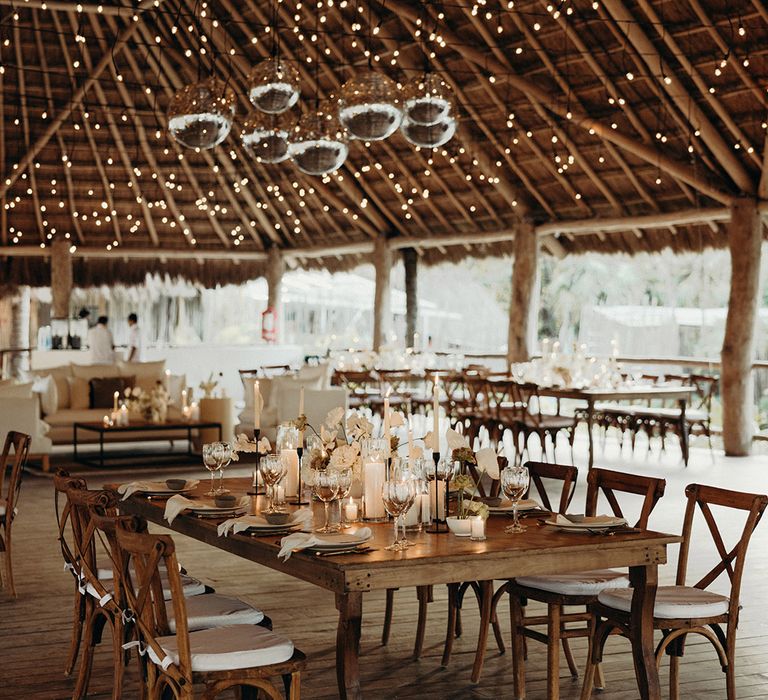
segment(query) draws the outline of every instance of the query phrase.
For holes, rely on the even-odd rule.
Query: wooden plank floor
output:
[[[0,698],[52,700],[71,697],[73,681],[62,674],[71,629],[72,579],[63,569],[56,539],[51,478],[27,475],[23,485],[20,516],[15,524],[15,568],[19,598],[14,602],[0,592]],[[365,595],[361,671],[366,698],[512,698],[510,654],[498,655],[491,639],[483,676],[476,686],[469,682],[477,629],[476,602],[467,601],[464,614],[465,633],[454,645],[454,657],[448,669],[439,667],[446,616],[446,590],[438,587],[430,611],[425,654],[419,662],[410,659],[415,627],[416,603],[413,589],[396,593],[397,606],[389,646],[379,645],[384,605],[383,593]],[[223,593],[238,595],[261,607],[273,618],[276,630],[292,638],[308,656],[309,666],[302,685],[304,698],[336,698],[334,648],[336,616],[332,594],[183,537],[176,537],[181,559],[191,572]],[[683,469],[677,452],[646,457],[641,446],[635,457],[619,455],[617,446],[609,440],[607,451],[598,454],[597,464],[666,477],[668,491],[650,522],[655,529],[680,532],[685,484],[696,481],[743,490],[768,492],[768,456],[732,460],[695,448],[690,467]],[[738,645],[738,694],[739,698],[768,698],[768,523],[763,523],[753,539],[742,598],[743,608]],[[724,677],[709,644],[692,637],[682,664],[680,697],[689,700],[725,698]],[[608,643],[605,665],[608,688],[598,696],[607,700],[629,700],[638,697],[627,642],[616,637]],[[528,667],[528,698],[544,698],[544,647],[531,642]],[[109,698],[111,655],[107,649],[98,650],[91,685],[91,698]],[[705,569],[710,550],[700,544],[693,553],[692,576]],[[577,698],[581,684],[564,675],[561,680],[562,698]],[[128,479],[127,472],[92,476],[89,483],[96,488],[105,481]],[[573,645],[578,664],[583,662],[586,646],[579,640]],[[670,564],[661,571],[662,582],[673,581],[675,571]],[[135,679],[131,678],[125,697],[137,697]],[[584,464],[584,443],[578,443],[576,464]],[[509,622],[505,607],[500,617],[508,639]],[[733,538],[737,535],[738,526],[734,521],[726,529]],[[584,503],[582,482],[574,503]],[[559,457],[567,459],[566,449]]]

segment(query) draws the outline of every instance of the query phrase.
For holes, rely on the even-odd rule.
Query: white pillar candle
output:
[[[170,391],[170,381],[171,371],[167,369],[166,369],[164,373],[164,383],[166,391]]]
[[[305,389],[303,386],[300,388],[299,407],[299,415],[302,416],[304,415],[305,407]],[[303,429],[299,431],[299,447],[303,448],[304,444],[304,431]]]
[[[261,397],[259,380],[258,379],[254,381],[253,389],[254,397],[254,428],[256,431],[260,430],[261,418]]]
[[[431,519],[430,516],[430,498],[429,494],[422,494],[416,497],[416,499],[420,504],[420,521],[424,524],[429,524]]]
[[[446,516],[445,509],[445,481],[430,481],[429,486],[430,491],[429,498],[429,505],[431,517],[432,519],[436,518],[442,520],[444,520]],[[437,512],[435,512],[435,492],[437,492]]]
[[[421,520],[421,509],[422,505],[420,496],[417,495],[412,506],[403,516],[403,520],[406,527],[410,527],[418,525]]]
[[[185,409],[187,406],[187,391],[188,390],[184,389],[181,394],[182,400],[182,409]]]
[[[282,449],[280,453],[282,464],[286,467],[285,488],[285,493],[292,498],[298,496],[299,466],[299,460],[297,450],[293,449]]]
[[[115,391],[113,395],[113,411],[117,412],[118,408],[119,392]]]
[[[435,372],[433,391],[433,452],[439,452],[439,417],[440,413],[439,396],[440,388],[439,381],[439,374]]]
[[[127,407],[124,405],[122,405],[119,411],[119,426],[126,426],[129,424],[128,411]]]
[[[485,519],[480,516],[472,516],[470,519],[470,537],[474,540],[481,540],[485,539]]]
[[[358,518],[358,506],[356,502],[350,497],[348,501],[344,505],[344,516],[347,522],[355,522]]]
[[[364,464],[363,483],[364,515],[365,519],[382,519],[386,517],[386,512],[383,501],[382,490],[385,479],[385,465],[383,461],[374,461]]]

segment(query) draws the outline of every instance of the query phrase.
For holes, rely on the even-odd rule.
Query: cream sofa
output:
[[[113,377],[136,377],[135,385],[149,391],[157,381],[165,381],[165,361],[139,363],[122,363],[103,365],[88,365],[70,364],[59,367],[29,371],[29,379],[37,383],[44,422],[51,426],[47,437],[55,444],[71,444],[73,440],[73,425],[77,422],[98,422],[109,412],[108,408],[89,408],[82,400],[72,403],[76,393],[73,389],[76,380],[89,381],[94,378]],[[169,420],[181,419],[181,391],[185,388],[186,380],[184,376],[171,375],[168,379],[171,398],[168,414]],[[128,434],[118,434],[107,436],[107,440],[123,442],[161,436],[169,440],[186,438],[186,431],[173,432],[159,431],[155,434],[144,432],[133,438]],[[78,441],[95,441],[98,437],[96,433],[84,432],[78,436]]]
[[[40,418],[41,413],[39,397],[33,392],[31,383],[21,384],[6,381],[0,383],[0,441],[4,441],[8,431],[15,430],[31,436],[30,459],[39,459],[42,463],[43,469],[47,471],[49,467],[49,455],[52,449],[52,441],[49,435],[49,425]]]

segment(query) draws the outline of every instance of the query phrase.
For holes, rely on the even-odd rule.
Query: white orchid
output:
[[[261,438],[258,442],[251,440],[246,434],[242,433],[236,437],[232,447],[232,461],[239,461],[239,452],[250,453],[258,453],[262,455],[267,454],[271,451],[271,445],[269,441],[266,437]]]
[[[432,452],[439,452],[439,438],[438,440],[432,430],[425,435],[424,440],[425,447]]]
[[[332,450],[336,446],[338,433],[336,430],[328,430],[325,426],[321,426],[320,433],[320,438],[326,450]]]
[[[462,448],[469,448],[470,444],[468,438],[462,434],[450,428],[448,428],[446,432],[446,437],[449,450],[461,449]]]
[[[329,411],[325,419],[325,424],[329,429],[334,429],[341,425],[343,419],[345,414],[345,409],[342,407],[338,407]]]

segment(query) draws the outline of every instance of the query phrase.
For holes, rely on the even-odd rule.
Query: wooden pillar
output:
[[[22,286],[17,289],[16,294],[12,301],[12,308],[10,342],[12,348],[25,349],[30,347],[30,320],[31,290],[29,286]],[[30,356],[29,352],[11,353],[9,368],[9,373],[12,378],[23,379],[25,373],[30,367],[29,360]]]
[[[754,353],[754,339],[760,288],[760,269],[762,234],[762,225],[756,201],[746,198],[735,200],[731,208],[731,219],[728,228],[728,234],[731,263],[731,282],[728,311],[721,357],[721,383],[723,438],[725,453],[730,456],[747,456],[751,450],[754,414],[752,365]]]
[[[281,292],[282,280],[285,269],[285,263],[280,249],[276,247],[271,247],[268,252],[267,269],[266,276],[268,288],[268,296],[267,307],[275,312],[275,324],[276,332],[274,338],[274,343],[279,343],[284,336],[283,321],[282,296]]]
[[[390,276],[392,264],[392,254],[386,236],[382,235],[376,238],[373,255],[373,260],[375,268],[375,287],[373,317],[373,341],[372,346],[374,351],[379,351],[382,346],[386,345],[390,335],[391,327]]]
[[[52,253],[50,261],[51,269],[52,318],[59,319],[70,318],[70,301],[73,277],[72,268],[72,257],[70,251],[70,241],[56,237],[51,245]]]
[[[514,253],[509,314],[508,344],[507,359],[509,363],[526,361],[530,359],[529,328],[531,321],[531,303],[533,298],[537,272],[538,243],[533,223],[525,219],[518,225],[514,240]]]
[[[417,350],[415,341],[417,329],[418,317],[418,256],[416,250],[412,248],[404,248],[402,253],[404,268],[406,303],[406,319],[405,346]]]

